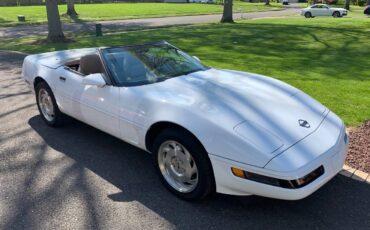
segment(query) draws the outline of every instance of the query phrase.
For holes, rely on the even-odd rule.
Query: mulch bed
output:
[[[363,123],[360,127],[354,128],[349,130],[350,142],[349,148],[348,155],[346,159],[346,164],[354,168],[365,172],[370,174],[370,120],[366,121],[368,122]]]

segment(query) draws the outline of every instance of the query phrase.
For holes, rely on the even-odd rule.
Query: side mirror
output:
[[[82,82],[84,85],[88,85],[100,87],[104,87],[106,84],[105,79],[104,81],[103,74],[101,73],[96,73],[88,75],[83,78]]]
[[[200,60],[197,56],[193,56],[193,58],[200,62]]]

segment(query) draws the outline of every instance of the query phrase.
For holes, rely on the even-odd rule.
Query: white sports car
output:
[[[23,76],[25,80],[35,92],[37,104],[42,118],[50,126],[62,125],[64,117],[68,115],[106,132],[155,155],[155,165],[162,181],[169,190],[181,198],[189,200],[201,199],[214,192],[237,195],[257,195],[279,199],[294,200],[306,197],[321,187],[341,170],[346,156],[348,140],[344,124],[334,113],[298,89],[275,79],[256,74],[237,71],[217,69],[205,66],[196,58],[165,42],[158,42],[138,45],[68,50],[27,56],[23,64]]]
[[[347,14],[347,10],[343,8],[333,8],[328,5],[324,4],[316,4],[311,6],[310,6],[301,10],[301,15],[307,17],[305,18],[309,18],[319,16],[328,16],[339,17],[346,16]]]

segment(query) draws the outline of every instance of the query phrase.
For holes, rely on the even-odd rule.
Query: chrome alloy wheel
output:
[[[188,193],[194,190],[198,183],[198,170],[194,160],[192,156],[186,148],[181,144],[175,141],[170,140],[162,143],[159,149],[158,156],[158,162],[160,170],[162,174],[166,181],[170,184],[172,188],[182,193]]]
[[[38,101],[41,112],[44,117],[47,121],[52,122],[55,116],[54,109],[54,107],[51,96],[49,94],[44,88],[42,88],[39,90],[38,97]]]

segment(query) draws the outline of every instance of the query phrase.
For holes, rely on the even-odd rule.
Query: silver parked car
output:
[[[341,17],[347,15],[347,10],[343,8],[333,8],[328,5],[324,4],[316,4],[301,10],[301,15],[307,17],[305,18],[309,18],[319,16],[326,16]]]

